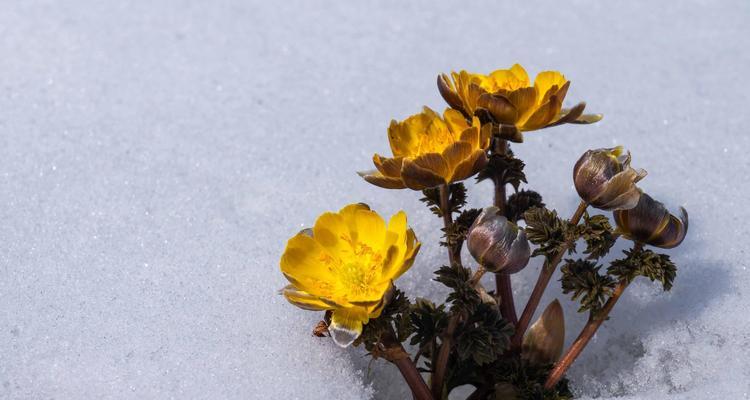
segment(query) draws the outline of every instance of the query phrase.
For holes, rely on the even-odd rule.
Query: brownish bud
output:
[[[656,201],[643,192],[637,205],[632,209],[614,211],[614,217],[617,227],[617,231],[630,240],[662,248],[672,248],[678,246],[685,238],[688,228],[688,215],[686,210],[680,206],[680,217],[672,215],[661,202]]]
[[[556,299],[549,304],[541,316],[528,330],[524,338],[522,350],[522,356],[533,364],[541,365],[554,363],[560,358],[564,345],[565,331],[563,310],[558,300]]]
[[[492,206],[484,209],[477,218],[469,229],[467,237],[467,246],[469,251],[478,263],[482,265],[489,271],[511,274],[520,271],[527,265],[530,255],[530,247],[525,232],[503,216],[497,207]]]
[[[573,175],[575,187],[580,197],[591,206],[604,210],[612,210],[627,209],[635,207],[641,195],[641,190],[634,185],[646,176],[646,171],[641,169],[633,169],[630,165],[631,157],[629,152],[623,154],[623,148],[619,146],[614,148],[589,150],[578,160],[574,168]]]

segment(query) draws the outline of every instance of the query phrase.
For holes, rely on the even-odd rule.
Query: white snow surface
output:
[[[605,113],[604,121],[592,126],[565,126],[526,134],[526,142],[512,147],[527,164],[529,187],[541,191],[548,205],[569,216],[578,201],[570,179],[573,163],[586,149],[622,144],[633,151],[633,164],[650,172],[640,186],[660,200],[689,209],[690,233],[682,246],[669,252],[680,267],[673,291],[666,293],[645,279],[634,283],[570,373],[574,389],[585,399],[745,399],[750,391],[750,276],[748,272],[748,161],[750,5],[747,1],[642,1],[502,2],[164,1],[107,2],[93,1],[5,1],[0,15],[0,399],[409,399],[396,368],[380,360],[370,364],[362,349],[342,349],[309,333],[321,315],[291,307],[277,292],[285,283],[277,264],[287,239],[324,211],[362,200],[384,215],[404,208],[424,245],[415,266],[396,283],[410,295],[441,299],[446,292],[431,279],[433,269],[445,262],[445,250],[437,245],[440,222],[418,200],[419,192],[383,190],[364,183],[354,171],[372,168],[371,153],[389,154],[385,129],[392,118],[402,119],[425,106],[444,108],[435,86],[436,74],[464,68],[482,73],[521,62],[533,75],[544,69],[560,69],[573,82],[566,104],[586,100],[589,111]],[[585,321],[554,280],[542,303],[558,298],[565,304],[569,344]],[[536,259],[513,279],[518,304],[525,302],[541,262]],[[492,200],[490,184],[470,184],[471,206],[486,206]]]

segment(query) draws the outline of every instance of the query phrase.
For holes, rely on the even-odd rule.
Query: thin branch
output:
[[[555,366],[551,372],[545,384],[545,389],[552,389],[564,375],[573,363],[582,352],[599,328],[608,317],[617,302],[622,295],[629,284],[628,280],[624,279],[618,282],[612,295],[599,312],[590,314],[589,319],[579,335]],[[633,248],[634,253],[642,250],[643,245],[637,242]]]
[[[512,342],[514,348],[519,349],[525,333],[546,289],[553,274],[567,250],[567,246],[563,246],[555,255],[552,259],[545,262],[540,272],[539,276],[524,310],[518,322]],[[587,203],[582,201],[574,213],[570,220],[571,225],[577,225],[584,213],[588,205]]]

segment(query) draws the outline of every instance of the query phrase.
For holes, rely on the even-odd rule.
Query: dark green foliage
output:
[[[569,231],[567,222],[558,217],[557,212],[544,208],[532,208],[523,215],[527,225],[526,232],[528,240],[539,247],[532,252],[532,256],[543,255],[549,260],[556,254],[561,251],[568,245],[570,253],[573,250],[572,241],[568,232]]]
[[[596,266],[593,262],[582,260],[577,260],[567,259],[561,270],[563,275],[561,279],[563,292],[564,294],[573,293],[572,300],[578,300],[581,305],[578,311],[581,312],[588,310],[595,312],[602,308],[614,289],[615,281],[608,275],[600,273],[601,266]]]
[[[395,332],[397,339],[402,342],[406,340],[413,332],[412,325],[410,319],[410,312],[411,303],[401,290],[395,288],[390,300],[378,318],[372,319],[364,326],[362,335],[354,342],[355,347],[363,343],[368,352],[372,352],[379,341],[384,332]]]
[[[448,207],[451,213],[458,213],[466,203],[467,191],[462,182],[454,183],[449,186],[449,196]],[[439,187],[424,189],[422,192],[424,196],[420,201],[424,202],[433,213],[442,218],[443,214],[440,202],[440,191]]]
[[[668,255],[656,253],[650,250],[643,250],[633,249],[624,251],[626,258],[613,261],[608,269],[608,273],[620,279],[630,282],[638,276],[643,276],[653,281],[659,281],[662,285],[664,290],[667,291],[671,289],[676,273],[676,266],[670,259]]]
[[[518,358],[505,358],[492,365],[491,371],[495,384],[491,387],[495,389],[486,399],[509,400],[571,400],[573,396],[569,388],[567,379],[562,379],[556,386],[554,390],[544,390],[543,385],[553,365],[531,365],[525,361]]]
[[[506,202],[505,216],[511,221],[515,222],[524,219],[524,213],[530,209],[535,208],[544,208],[545,206],[541,195],[535,191],[527,190],[521,190],[509,196]]]
[[[466,360],[470,358],[478,365],[484,365],[494,361],[508,348],[513,330],[513,326],[501,317],[499,310],[496,306],[483,303],[479,303],[471,314],[470,313],[459,327],[456,338],[457,352],[459,359]]]
[[[613,230],[608,218],[603,215],[598,215],[590,216],[586,212],[583,217],[583,223],[577,227],[578,231],[578,236],[582,237],[586,243],[586,249],[584,253],[589,255],[589,259],[596,259],[600,258],[608,253],[616,240]]]
[[[448,296],[446,303],[451,303],[452,307],[451,312],[456,313],[466,312],[471,313],[477,305],[481,303],[479,295],[473,287],[468,282],[471,276],[470,270],[459,265],[444,266],[434,273],[438,276],[434,279],[453,290]]]
[[[410,345],[419,345],[420,348],[424,348],[437,339],[447,324],[448,316],[443,305],[438,306],[426,299],[417,299],[414,305],[412,305],[409,315],[414,334],[411,338]]]
[[[522,182],[527,183],[525,174],[523,171],[525,165],[523,161],[514,157],[511,151],[506,154],[493,154],[489,157],[489,161],[487,165],[477,176],[477,181],[480,182],[487,179],[491,179],[495,182],[501,184],[511,184],[517,190]]]

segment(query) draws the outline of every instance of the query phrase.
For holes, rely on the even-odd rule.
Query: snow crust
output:
[[[429,278],[446,256],[437,244],[439,223],[410,191],[387,191],[365,184],[354,171],[371,168],[371,153],[389,154],[385,130],[391,118],[401,119],[425,106],[444,108],[434,84],[437,73],[458,69],[488,71],[520,62],[533,74],[547,68],[563,71],[572,82],[567,101],[587,100],[589,111],[605,113],[605,120],[591,127],[565,126],[526,135],[526,143],[512,147],[526,163],[530,187],[541,191],[548,205],[569,216],[578,201],[570,179],[573,163],[586,149],[622,144],[633,151],[633,165],[650,171],[641,186],[656,198],[689,209],[691,223],[688,239],[672,253],[680,269],[673,291],[665,294],[651,282],[637,281],[569,374],[576,390],[585,399],[743,399],[750,393],[750,337],[748,255],[748,137],[750,5],[747,1],[689,1],[457,2],[210,1],[110,2],[5,1],[0,12],[0,354],[0,398],[15,399],[377,399],[408,398],[396,370],[381,360],[370,364],[362,349],[342,350],[309,334],[320,316],[291,307],[276,293],[285,283],[277,264],[287,238],[325,211],[363,200],[385,215],[404,208],[424,245],[415,265],[397,284],[411,295],[440,299],[446,293]],[[542,304],[559,297],[565,307],[569,343],[585,321],[554,284]],[[527,298],[541,262],[537,259],[513,279],[518,303]],[[471,185],[471,206],[485,206],[492,200],[489,184]]]

